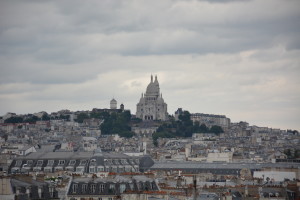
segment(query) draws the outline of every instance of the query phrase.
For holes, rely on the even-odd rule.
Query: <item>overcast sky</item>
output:
[[[113,97],[134,113],[141,94],[146,90],[151,74],[157,75],[163,97],[168,106],[168,111],[171,115],[180,107],[191,112],[227,115],[233,122],[246,121],[251,125],[264,126],[275,128],[300,130],[300,0],[157,0],[145,1],[141,0],[49,1],[0,1],[0,116],[10,111],[18,114],[33,113],[40,111],[54,112],[63,109],[74,111],[96,108],[108,108],[110,101]]]

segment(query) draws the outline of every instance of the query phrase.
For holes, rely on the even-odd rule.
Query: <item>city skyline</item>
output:
[[[157,75],[164,100],[168,105],[168,113],[173,114],[180,107],[191,112],[227,115],[233,122],[246,121],[252,125],[284,129],[293,129],[300,130],[299,116],[300,112],[300,57],[299,44],[300,20],[299,1],[268,0],[264,1],[231,0],[225,1],[155,1],[148,3],[144,1],[90,1],[86,3],[79,1],[48,2],[28,1],[0,1],[0,64],[1,68],[0,83],[0,116],[10,111],[19,114],[33,113],[41,111],[54,112],[63,109],[76,110],[90,110],[94,108],[108,108],[110,99],[114,98],[134,115],[141,93],[145,93],[151,75]]]

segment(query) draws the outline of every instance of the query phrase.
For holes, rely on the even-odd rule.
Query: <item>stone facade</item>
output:
[[[136,117],[141,119],[145,121],[146,120],[158,120],[165,121],[168,119],[167,106],[167,105],[162,97],[162,94],[160,94],[160,90],[159,85],[157,78],[157,76],[155,76],[155,80],[153,82],[153,77],[151,74],[151,81],[147,87],[145,95],[142,94],[142,95],[138,104],[137,105]]]

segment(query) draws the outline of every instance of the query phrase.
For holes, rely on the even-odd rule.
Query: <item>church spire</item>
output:
[[[157,76],[156,74],[155,77],[155,83],[158,83]]]
[[[153,81],[153,75],[151,73],[151,84]]]

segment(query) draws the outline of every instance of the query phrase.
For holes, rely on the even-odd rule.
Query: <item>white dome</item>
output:
[[[155,77],[155,81],[153,83],[153,79],[151,75],[151,81],[147,87],[146,92],[146,94],[144,95],[149,96],[159,96],[159,92],[160,94],[159,89],[160,91],[159,87],[159,84],[157,78],[158,77]]]

